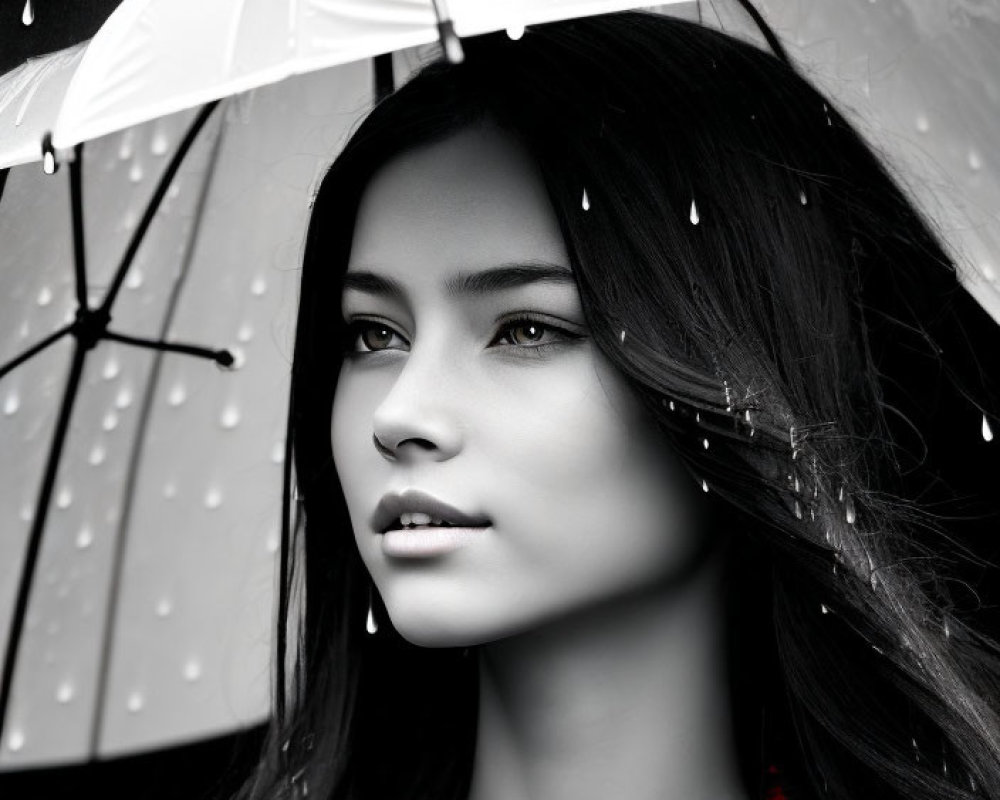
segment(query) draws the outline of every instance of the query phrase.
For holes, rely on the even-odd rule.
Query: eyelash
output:
[[[531,315],[521,315],[502,321],[490,344],[491,348],[500,339],[521,327],[532,326],[540,328],[544,331],[555,334],[557,340],[538,344],[507,344],[506,347],[512,347],[533,357],[540,357],[552,347],[557,347],[567,342],[584,338],[582,334],[577,334]],[[346,356],[351,357],[361,357],[377,353],[390,351],[399,348],[367,349],[355,349],[359,338],[364,330],[372,328],[380,328],[390,331],[395,336],[403,338],[392,326],[377,320],[358,319],[348,323],[346,337]]]

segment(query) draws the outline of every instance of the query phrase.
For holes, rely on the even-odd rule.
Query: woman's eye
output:
[[[583,338],[581,336],[555,326],[540,321],[536,319],[526,317],[507,321],[501,327],[491,345],[501,343],[513,346],[532,348],[537,348],[567,340]]]
[[[348,351],[358,353],[405,349],[409,345],[395,330],[386,324],[368,320],[359,320],[350,324],[348,328]]]

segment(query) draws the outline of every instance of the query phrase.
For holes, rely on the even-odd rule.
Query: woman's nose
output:
[[[411,352],[405,364],[382,401],[376,408],[373,415],[373,442],[377,450],[390,461],[443,461],[453,457],[462,449],[463,437],[459,417],[461,411],[457,394],[440,360],[418,357]]]

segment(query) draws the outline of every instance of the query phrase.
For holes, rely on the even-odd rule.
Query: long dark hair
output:
[[[996,354],[1000,337],[991,321],[961,287],[953,265],[930,228],[833,104],[778,58],[716,31],[662,16],[627,13],[533,27],[519,42],[496,34],[466,40],[464,64],[434,63],[371,111],[330,169],[316,197],[306,243],[292,381],[290,419],[300,514],[283,583],[279,660],[290,632],[296,657],[288,686],[278,686],[277,712],[259,768],[243,789],[247,797],[459,800],[468,794],[475,743],[478,685],[476,651],[416,648],[393,631],[382,608],[378,636],[365,635],[370,581],[357,551],[332,458],[329,427],[345,332],[337,308],[359,198],[375,170],[401,152],[488,120],[519,139],[538,163],[565,239],[593,340],[649,407],[735,537],[730,558],[732,695],[747,792],[759,794],[759,774],[778,764],[798,797],[944,799],[1000,796],[999,664],[996,645],[975,629],[975,604],[955,591],[972,573],[969,547],[999,516],[986,502],[989,478],[972,466],[987,451],[980,425],[996,426],[997,386],[976,358],[976,347]]]

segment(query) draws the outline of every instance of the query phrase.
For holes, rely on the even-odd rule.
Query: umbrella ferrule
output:
[[[76,313],[76,318],[71,331],[83,348],[87,350],[93,349],[100,340],[104,338],[111,320],[111,315],[107,310],[99,309],[79,309]]]

